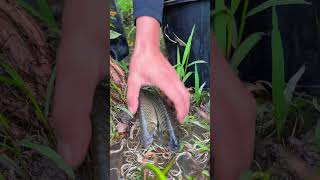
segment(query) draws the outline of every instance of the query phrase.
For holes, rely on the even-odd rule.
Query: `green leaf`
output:
[[[48,116],[50,108],[51,101],[54,89],[55,82],[56,76],[56,67],[55,65],[51,73],[50,79],[49,79],[46,93],[45,104],[44,114],[47,119],[48,117]]]
[[[40,14],[46,22],[51,29],[57,32],[58,30],[59,32],[59,29],[56,21],[53,14],[52,10],[50,8],[47,0],[37,0],[37,4],[39,9]]]
[[[208,131],[210,131],[210,127],[206,124],[205,125],[201,123],[197,120],[196,119],[189,122],[200,127]]]
[[[16,171],[14,172],[18,172],[16,173],[20,175],[18,176],[25,177],[25,173],[24,175],[23,171],[14,160],[10,159],[8,156],[3,153],[1,154],[0,155],[0,162],[1,166],[3,166],[7,168],[8,169],[12,169]]]
[[[193,72],[189,72],[184,76],[182,81],[184,82],[182,83],[185,83],[187,79],[191,76]]]
[[[248,12],[247,16],[252,16],[261,12],[273,6],[284,5],[296,4],[300,4],[311,5],[311,3],[303,0],[268,0],[259,5],[250,11]]]
[[[282,43],[281,36],[280,32],[278,28],[278,20],[275,7],[273,7],[272,18],[273,29],[272,30],[272,37],[271,41],[272,45],[272,90],[273,108],[273,112],[277,129],[278,138],[280,139],[281,137],[283,127],[285,118],[286,118],[285,109],[285,104],[284,87],[285,83],[284,76],[284,55]]]
[[[200,95],[201,94],[206,83],[205,82],[200,86],[199,91]]]
[[[152,171],[152,172],[156,174],[157,178],[157,179],[162,180],[166,180],[166,176],[165,175],[159,168],[152,164],[148,163],[146,163],[143,167],[141,172],[143,173],[144,169],[148,169]]]
[[[214,31],[218,46],[221,50],[223,55],[225,56],[226,54],[227,36],[227,15],[223,13],[220,13],[214,16]],[[215,11],[219,11],[225,9],[224,0],[216,0],[215,3],[215,7],[216,7]]]
[[[232,0],[231,3],[231,9],[232,15],[234,15],[238,8],[240,4],[240,0]]]
[[[192,63],[188,64],[187,68],[188,67],[189,67],[196,64],[200,64],[207,63],[206,61],[202,60],[198,60],[194,61]]]
[[[187,62],[188,60],[191,48],[192,40],[195,28],[195,24],[192,29],[191,33],[188,39],[184,52],[182,62],[182,66],[186,65],[189,63]],[[185,70],[186,72],[186,69]]]
[[[0,82],[2,82],[12,86],[14,86],[23,92],[25,95],[30,101],[32,105],[37,116],[39,122],[46,128],[49,138],[50,143],[53,143],[54,139],[54,134],[52,130],[49,125],[48,121],[41,109],[33,93],[28,87],[24,81],[18,73],[10,66],[6,64],[2,63],[0,63],[0,67],[4,67],[2,68],[8,73],[11,78],[10,80],[9,78],[2,76],[0,76]]]
[[[184,65],[181,64],[180,53],[178,45],[177,47],[177,73],[179,77],[180,81],[181,80],[183,76],[182,72],[182,68],[184,68],[182,66]]]
[[[235,15],[231,15],[230,14],[229,19],[227,26],[228,37],[227,38],[227,54],[226,54],[228,59],[229,59],[231,51],[231,47],[232,45],[235,49],[237,47],[238,35],[236,23],[234,16]]]
[[[176,156],[172,157],[170,161],[169,161],[165,167],[162,172],[164,175],[168,175],[167,174],[172,167],[176,159]]]
[[[195,79],[194,77],[195,81],[195,96],[198,97],[199,97],[200,93],[199,95],[199,76],[198,72],[197,65],[195,65],[195,74],[194,72],[195,76],[194,75]]]
[[[75,179],[75,175],[72,168],[67,164],[65,162],[63,159],[63,158],[50,148],[46,146],[38,144],[33,143],[26,139],[25,139],[18,142],[17,141],[17,145],[25,147],[31,149],[48,158],[54,162],[57,166],[58,167],[64,171],[70,178]]]
[[[205,170],[203,170],[201,174],[207,177],[210,177],[209,171]]]
[[[292,97],[296,87],[297,83],[301,78],[305,71],[305,65],[304,65],[289,79],[291,80],[289,80],[284,93],[286,98],[287,104],[289,105],[292,101]]]
[[[121,36],[121,34],[115,31],[111,30],[110,31],[110,39],[115,39]]]
[[[236,70],[242,61],[255,46],[262,38],[262,37],[264,34],[265,33],[258,32],[253,34],[252,34],[240,44],[240,45],[235,51],[231,59],[231,66]]]

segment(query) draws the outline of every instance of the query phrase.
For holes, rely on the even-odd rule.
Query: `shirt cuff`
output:
[[[134,23],[136,26],[136,19],[139,17],[143,16],[147,16],[155,18],[160,24],[161,26],[162,22],[162,18],[164,2],[163,0],[134,0],[133,3],[133,8],[134,12],[133,13]]]

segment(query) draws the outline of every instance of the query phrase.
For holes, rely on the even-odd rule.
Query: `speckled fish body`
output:
[[[142,131],[142,135],[143,143],[145,148],[149,147],[152,143],[154,139],[154,136],[156,133],[158,121],[157,120],[157,116],[154,105],[149,94],[145,91],[141,91],[139,98],[139,117],[141,125]]]
[[[176,121],[173,117],[173,116],[171,112],[165,104],[165,103],[160,97],[156,97],[155,101],[154,101],[156,108],[155,107],[158,117],[159,125],[159,129],[158,129],[163,137],[167,137],[165,139],[169,138],[168,139],[168,147],[173,151],[178,151],[179,149],[179,142],[175,132],[175,128],[173,123]]]
[[[179,147],[179,142],[175,132],[173,123],[175,120],[172,115],[171,112],[165,104],[165,103],[157,93],[153,91],[142,89],[140,93],[140,110],[139,112],[140,116],[140,120],[142,127],[143,132],[142,134],[144,143],[143,143],[145,147],[148,147],[153,141],[156,134],[163,141],[168,141],[168,147],[173,151],[178,151]],[[158,133],[155,132],[158,131]]]

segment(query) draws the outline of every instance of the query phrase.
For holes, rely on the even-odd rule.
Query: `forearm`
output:
[[[241,172],[249,169],[253,157],[255,130],[255,123],[256,113],[255,100],[234,73],[218,49],[217,44],[213,41],[211,58],[213,59],[213,90],[213,101],[214,99],[213,108],[214,120],[212,124],[214,134],[212,138],[214,146],[213,151],[215,159],[215,174],[218,179],[231,180],[238,179]]]
[[[86,40],[94,43],[96,47],[101,49],[106,50],[108,43],[107,29],[108,25],[107,23],[108,13],[108,1],[102,1],[80,0],[66,0],[64,7],[62,27],[63,37],[63,42],[66,41]]]
[[[101,73],[106,67],[106,65],[108,49],[107,29],[106,25],[107,11],[107,1],[74,0],[66,0],[64,10],[62,26],[62,39],[58,50],[57,61],[58,72],[63,72],[64,75],[69,74],[71,77],[74,71],[82,71],[84,76],[89,74],[96,75],[93,73]]]

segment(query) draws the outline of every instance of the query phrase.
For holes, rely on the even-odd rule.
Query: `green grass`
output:
[[[188,40],[184,49],[183,55],[182,59],[180,53],[179,46],[177,46],[177,64],[174,66],[178,75],[179,79],[184,83],[188,80],[191,75],[194,74],[195,80],[195,88],[194,86],[195,92],[194,96],[194,100],[198,105],[204,97],[204,93],[202,92],[204,85],[205,87],[205,83],[203,83],[200,87],[199,83],[200,83],[198,70],[197,68],[197,64],[207,63],[203,60],[196,60],[191,63],[189,63],[189,59],[190,53],[192,46],[192,42],[193,36],[195,29],[195,25],[194,25],[188,38]],[[188,68],[192,66],[194,66],[195,72],[189,71],[188,72]]]
[[[272,44],[272,87],[273,111],[275,122],[277,129],[277,133],[279,140],[280,140],[282,133],[286,116],[285,104],[284,87],[285,89],[284,68],[284,55],[282,43],[281,36],[278,26],[278,20],[277,16],[276,9],[277,8],[273,7],[272,16],[272,23],[273,25],[271,42]]]
[[[9,76],[1,75],[0,78],[0,83],[3,83],[7,85],[15,87],[23,93],[27,98],[30,102],[33,107],[35,113],[39,122],[45,129],[49,140],[52,145],[55,143],[55,137],[53,131],[50,126],[48,120],[45,115],[41,109],[39,104],[36,99],[33,93],[29,88],[20,75],[10,66],[8,64],[0,63],[0,67],[1,67],[5,70],[8,75]]]

